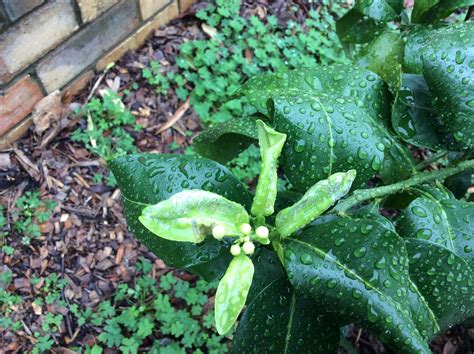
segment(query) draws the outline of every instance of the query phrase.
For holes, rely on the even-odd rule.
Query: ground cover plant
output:
[[[194,272],[208,280],[219,280],[215,303],[215,324],[220,334],[228,333],[239,320],[231,349],[236,352],[335,352],[339,343],[340,328],[350,323],[356,323],[374,332],[389,349],[402,353],[430,353],[428,342],[441,331],[472,318],[474,310],[473,246],[474,204],[456,197],[442,183],[445,179],[472,170],[474,95],[474,27],[471,21],[452,23],[441,21],[459,8],[473,2],[415,2],[413,13],[406,12],[401,1],[355,1],[354,8],[338,22],[338,33],[355,64],[322,65],[257,75],[234,92],[231,99],[239,99],[242,105],[242,115],[214,126],[195,139],[195,150],[202,155],[140,154],[124,156],[109,162],[123,195],[123,204],[129,227],[136,236],[169,265]],[[258,142],[261,158],[260,172],[255,192],[250,191],[224,165],[254,142]],[[409,146],[433,149],[433,157],[429,162],[415,163]],[[424,171],[433,160],[450,155],[445,169]],[[279,173],[290,182],[291,190],[278,191],[277,184]],[[381,209],[393,208],[400,212],[382,215]]]

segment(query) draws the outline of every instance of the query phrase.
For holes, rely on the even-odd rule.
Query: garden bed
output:
[[[186,347],[189,352],[197,350],[225,352],[230,338],[217,336],[208,315],[212,307],[215,284],[208,285],[189,273],[170,269],[128,233],[120,201],[120,192],[111,179],[102,159],[84,147],[83,142],[70,140],[77,128],[87,131],[88,123],[81,115],[70,113],[70,108],[85,104],[106,89],[119,93],[125,105],[142,128],[139,132],[128,125],[123,128],[134,140],[137,151],[160,153],[183,153],[203,125],[187,99],[179,98],[174,89],[168,89],[166,95],[159,94],[142,71],[157,62],[168,71],[178,71],[177,60],[181,43],[208,39],[212,34],[194,15],[207,4],[199,3],[165,28],[157,29],[143,47],[126,55],[105,73],[97,75],[83,92],[54,106],[54,114],[61,119],[46,123],[40,130],[37,126],[12,149],[0,154],[0,205],[4,206],[3,214],[7,216],[3,226],[2,270],[0,282],[7,290],[0,295],[0,306],[8,319],[4,319],[0,335],[5,351],[22,352],[33,350],[46,351],[50,349],[65,353],[85,347],[93,353],[99,353],[101,348],[112,347],[126,352],[151,351],[168,344],[171,354]],[[246,1],[241,12],[243,17],[255,16],[265,21],[272,14],[281,24],[292,20],[302,24],[312,6],[306,2],[264,1]],[[432,349],[437,353],[467,353],[474,337],[471,329],[457,327],[433,342]],[[383,347],[372,335],[352,327],[347,337],[363,353],[383,353]],[[241,174],[251,184],[255,175],[246,170]],[[252,61],[252,53],[246,53],[248,60]],[[183,85],[190,93],[194,87]],[[319,4],[312,10],[321,11]],[[183,328],[179,328],[174,322],[180,322]]]

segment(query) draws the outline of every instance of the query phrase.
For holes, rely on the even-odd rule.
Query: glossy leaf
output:
[[[352,99],[334,98],[322,95],[317,96],[306,93],[292,96],[287,95],[277,96],[274,100],[274,118],[276,129],[287,134],[287,143],[283,149],[281,166],[287,177],[296,189],[302,191],[306,190],[319,180],[326,178],[336,171],[355,169],[357,173],[357,177],[354,183],[355,187],[365,186],[368,180],[376,173],[380,171],[385,181],[390,181],[402,178],[410,173],[412,160],[407,150],[393,138],[381,122],[374,119]]]
[[[423,61],[422,57],[424,45],[426,40],[433,29],[432,27],[418,25],[410,27],[404,34],[405,36],[405,44],[403,66],[403,71],[406,73],[417,74],[421,75],[423,71]]]
[[[215,162],[203,158],[178,155],[139,154],[122,157],[110,162],[110,167],[122,192],[123,198],[124,211],[128,225],[133,234],[168,265],[181,268],[186,268],[196,266],[203,266],[220,258],[229,259],[228,244],[209,238],[197,245],[166,240],[155,235],[144,227],[138,219],[146,206],[156,204],[185,189],[201,189],[214,192],[249,208],[251,202],[249,194],[243,185],[224,167]],[[219,266],[224,266],[222,270],[215,269],[212,274],[206,272],[205,276],[219,274],[224,271],[227,265],[225,261]],[[198,274],[203,274],[205,268],[199,267]]]
[[[474,316],[474,269],[468,265],[466,261],[441,245],[438,245],[428,240],[418,239],[410,239],[406,241],[410,264],[410,276],[417,285],[424,297],[439,320],[441,330],[445,330],[454,325],[461,323],[465,320]]]
[[[426,342],[439,329],[436,320],[418,292],[410,290],[417,288],[411,284],[408,273],[408,259],[403,240],[394,232],[373,220],[351,219],[337,219],[305,229],[296,239],[287,238],[282,245],[284,252],[284,261],[290,281],[296,289],[310,296],[322,307],[336,312],[342,317],[349,321],[355,322],[377,334],[381,340],[399,352],[408,353],[431,353]],[[416,307],[409,304],[416,303]]]
[[[336,32],[340,40],[346,47],[353,44],[363,44],[372,41],[384,31],[387,23],[370,18],[369,18],[356,10],[351,10],[336,22]]]
[[[337,352],[339,327],[338,322],[334,316],[321,314],[314,302],[297,293],[286,278],[278,278],[272,277],[270,282],[255,298],[248,306],[239,322],[232,346],[232,353],[319,353],[324,354]]]
[[[249,217],[244,207],[217,194],[201,190],[184,190],[157,204],[143,208],[142,214],[139,218],[140,222],[149,230],[159,237],[173,241],[199,243],[203,241],[205,237],[212,234],[212,228],[216,225],[224,227],[225,232],[225,236],[241,236],[240,226],[245,223],[249,223]]]
[[[453,193],[456,198],[462,198],[466,195],[469,188],[474,185],[473,179],[474,173],[474,169],[469,169],[465,171],[450,177],[445,180],[444,185]]]
[[[390,133],[385,123],[389,116],[390,105],[386,88],[381,79],[369,71],[337,65],[330,68],[324,67],[295,70],[284,73],[262,75],[250,80],[243,87],[240,92],[263,113],[268,115],[267,102],[271,109],[269,114],[273,119],[276,130],[287,134],[287,142],[283,150],[281,165],[285,174],[297,190],[305,191],[319,180],[326,178],[335,171],[354,169],[359,173],[354,186],[361,187],[378,171],[387,183],[401,179],[410,174],[413,167],[411,155]]]
[[[433,195],[433,192],[419,191],[421,196],[412,201],[406,209],[402,211],[397,223],[397,229],[400,235],[405,237],[416,238],[429,241],[447,249],[463,259],[474,268],[474,204],[449,198],[440,198],[440,195]]]
[[[263,121],[259,120],[257,122],[260,151],[262,162],[256,190],[251,209],[252,214],[258,217],[272,215],[274,212],[274,206],[277,194],[277,185],[278,177],[277,170],[279,157],[286,139],[286,135],[278,132],[268,126]]]
[[[392,109],[392,120],[393,128],[400,137],[407,142],[416,146],[437,149],[447,149],[447,142],[445,141],[446,133],[442,133],[444,128],[440,122],[432,104],[432,97],[429,91],[423,76],[411,74],[403,74],[401,88],[397,94]]]
[[[390,21],[399,16],[403,8],[403,0],[356,0],[353,8],[336,23],[336,27],[339,38],[344,43],[366,43],[376,38],[385,26],[385,23]]]
[[[462,7],[466,7],[474,5],[474,0],[416,0],[414,6],[412,17],[412,21],[416,23],[428,23],[437,21],[443,19],[447,17],[457,9]]]
[[[254,272],[254,267],[250,258],[242,254],[232,259],[223,278],[220,281],[216,292],[215,301],[215,314],[216,328],[219,334],[224,335],[230,330],[237,319],[245,303],[251,285]]]
[[[464,148],[474,148],[474,44],[474,22],[469,21],[463,23],[432,31],[427,40],[427,44],[423,56],[423,73],[429,90],[433,97],[434,105],[444,126],[451,132],[453,142],[459,144]]]
[[[269,116],[267,105],[269,99],[281,94],[290,93],[300,94],[299,92],[330,95],[335,98],[351,98],[355,100],[367,110],[374,119],[384,121],[389,127],[390,105],[387,87],[380,77],[368,70],[362,69],[352,65],[335,64],[330,66],[321,65],[310,68],[305,68],[283,72],[262,74],[248,80],[238,91],[238,95],[244,95],[248,101],[262,114]]]
[[[276,227],[279,233],[283,237],[287,237],[311,222],[348,193],[356,176],[356,170],[351,170],[346,173],[336,173],[328,177],[328,179],[319,181],[308,190],[298,202],[291,206],[282,210],[277,214],[275,222]]]
[[[397,91],[400,85],[400,79],[401,65],[403,61],[404,45],[404,41],[399,32],[391,30],[387,30],[368,44],[358,54],[355,61],[360,66],[368,69],[376,73],[382,77],[392,90],[393,92]]]
[[[205,157],[210,158],[221,163],[225,163],[231,160],[246,149],[251,144],[257,140],[258,134],[255,118],[251,117],[243,117],[245,118],[233,119],[225,122],[219,123],[207,129],[198,135],[193,141],[193,145],[196,151],[201,155]]]

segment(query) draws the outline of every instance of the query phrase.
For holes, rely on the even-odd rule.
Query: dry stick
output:
[[[179,107],[170,119],[157,130],[156,134],[160,134],[162,132],[173,126],[184,114],[189,108],[190,106],[190,98],[188,97],[186,101]]]
[[[382,197],[400,192],[416,185],[437,180],[442,180],[450,176],[454,175],[467,169],[474,168],[474,160],[468,160],[460,163],[457,166],[429,172],[419,173],[406,180],[389,185],[375,188],[357,190],[349,197],[337,204],[333,211],[339,214],[343,214],[354,206],[368,200]]]

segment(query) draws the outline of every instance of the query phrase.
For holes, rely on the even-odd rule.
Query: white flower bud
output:
[[[222,239],[225,235],[225,229],[223,225],[215,225],[212,229],[212,234],[214,238],[218,240],[222,240]]]
[[[240,226],[240,228],[241,232],[245,235],[246,235],[250,234],[252,229],[250,224],[246,223],[245,223]]]
[[[258,238],[268,238],[269,236],[269,229],[265,226],[261,226],[256,229],[256,234]]]
[[[243,243],[242,249],[245,254],[250,255],[254,253],[255,249],[255,247],[253,243],[249,241]]]
[[[250,241],[250,236],[246,236],[241,239],[245,242]]]
[[[241,252],[241,249],[239,245],[235,244],[233,245],[232,245],[230,249],[230,253],[234,256],[238,256]]]

